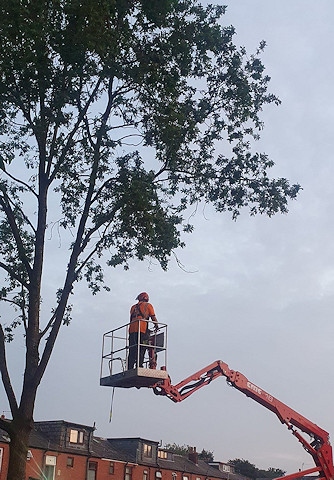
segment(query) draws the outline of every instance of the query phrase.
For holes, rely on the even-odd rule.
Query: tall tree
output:
[[[299,187],[282,178],[270,178],[268,172],[273,163],[266,154],[254,152],[254,142],[263,126],[259,116],[264,105],[280,101],[267,90],[269,79],[260,58],[265,43],[251,56],[233,43],[234,27],[221,24],[225,6],[203,6],[196,0],[46,0],[2,0],[0,7],[1,56],[0,61],[0,264],[3,273],[0,299],[16,309],[15,320],[8,312],[0,329],[0,370],[13,421],[0,420],[0,426],[11,436],[8,480],[23,479],[28,440],[32,427],[36,394],[52,352],[59,330],[70,318],[69,296],[77,282],[84,277],[95,294],[103,287],[102,255],[110,266],[122,265],[127,269],[129,259],[156,258],[165,270],[172,250],[183,245],[182,231],[190,232],[193,228],[182,219],[186,209],[201,202],[211,202],[218,212],[229,211],[235,219],[243,207],[248,207],[250,214],[286,212],[289,199],[296,197]],[[65,280],[55,293],[55,303],[49,316],[41,312],[41,302],[49,276],[44,267],[53,249],[46,236],[55,226],[60,233],[63,246],[70,247],[64,266]],[[6,359],[6,341],[12,340],[15,327],[23,328],[26,350],[22,390],[19,396],[14,390]]]

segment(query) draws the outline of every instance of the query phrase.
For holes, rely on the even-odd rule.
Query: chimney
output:
[[[196,447],[189,447],[188,455],[188,459],[195,464],[198,465],[198,453],[196,451]]]

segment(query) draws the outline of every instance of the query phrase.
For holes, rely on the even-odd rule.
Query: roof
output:
[[[108,439],[100,437],[93,437],[91,444],[91,454],[96,457],[101,458],[128,463],[128,462],[132,463],[136,463],[136,458],[129,456],[129,452],[115,448],[113,446]]]
[[[30,434],[29,447],[39,449],[58,452],[65,452],[99,458],[107,459],[113,461],[145,465],[145,461],[139,460],[137,455],[138,443],[149,443],[158,447],[158,442],[144,439],[140,437],[122,438],[106,438],[93,436],[94,427],[59,420],[55,421],[35,422],[34,428]],[[175,454],[170,459],[164,459],[158,457],[156,463],[154,459],[151,465],[161,469],[165,469],[178,472],[204,476],[212,478],[235,480],[245,480],[246,477],[230,472],[224,472],[199,459],[196,464],[187,457]],[[88,441],[82,446],[81,450],[76,449],[64,441],[64,433],[70,428],[76,428],[86,431],[89,435]],[[9,441],[7,433],[0,429],[0,443]]]
[[[245,477],[229,472],[223,472],[218,469],[211,466],[204,461],[199,459],[197,464],[196,464],[184,456],[173,454],[173,460],[164,459],[158,458],[158,464],[161,468],[194,474],[203,475],[207,477],[213,477],[222,479],[239,480],[245,479]]]

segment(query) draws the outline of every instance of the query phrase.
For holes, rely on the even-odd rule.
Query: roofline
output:
[[[96,430],[96,429],[95,425],[91,426],[92,425],[87,425],[74,422],[72,422],[64,420],[50,420],[52,421],[46,420],[40,420],[38,421],[34,421],[34,426],[38,426],[38,424],[62,424],[66,426],[71,426],[88,429],[92,431],[92,432]]]
[[[116,440],[140,440],[151,443],[155,443],[155,444],[159,445],[160,442],[155,440],[146,439],[141,437],[113,437],[109,438],[97,437],[94,436],[94,438],[101,438],[109,441]]]

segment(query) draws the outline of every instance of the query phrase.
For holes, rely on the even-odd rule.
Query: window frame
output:
[[[143,444],[143,456],[147,458],[153,458],[153,448],[152,444],[144,443]]]
[[[127,480],[132,480],[133,474],[133,467],[128,465],[125,466],[124,479]]]
[[[71,428],[69,430],[69,443],[75,445],[83,445],[84,443],[85,436],[85,432],[82,430]]]

